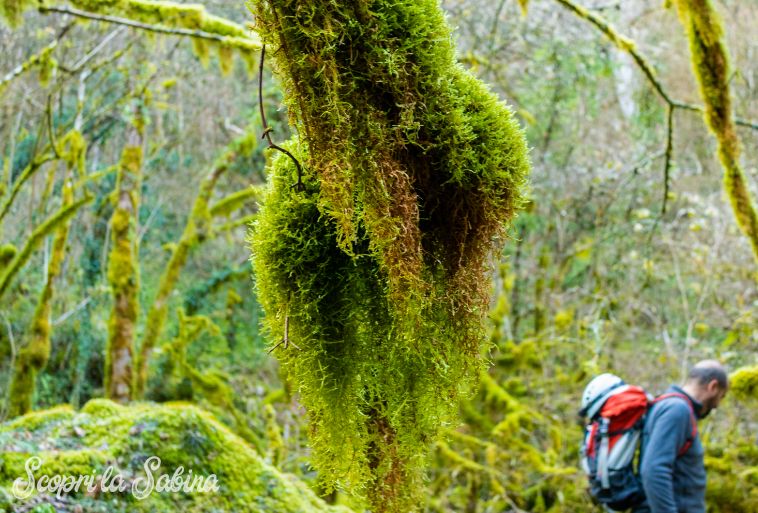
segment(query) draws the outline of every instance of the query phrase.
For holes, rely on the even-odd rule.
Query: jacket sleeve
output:
[[[678,513],[674,495],[673,482],[673,472],[674,464],[679,452],[685,443],[691,427],[689,406],[682,401],[672,399],[658,405],[654,418],[648,432],[642,459],[640,472],[643,486],[651,513]]]

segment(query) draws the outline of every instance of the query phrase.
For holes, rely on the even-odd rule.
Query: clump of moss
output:
[[[315,464],[329,485],[368,493],[376,511],[408,511],[414,509],[424,456],[441,423],[452,419],[455,399],[477,375],[489,290],[488,257],[499,249],[503,230],[521,204],[529,165],[524,137],[508,108],[455,61],[453,41],[439,6],[433,0],[327,4],[313,1],[253,1],[257,29],[276,49],[276,65],[284,84],[292,121],[301,137],[286,145],[304,165],[304,191],[291,187],[297,180],[297,171],[291,159],[275,158],[270,168],[271,184],[251,236],[258,295],[266,312],[266,323],[274,343],[286,337],[301,349],[281,344],[278,354],[297,384],[310,415]]]
[[[105,468],[111,465],[129,480],[144,475],[144,463],[149,456],[158,456],[161,460],[160,474],[172,474],[180,465],[185,467],[185,477],[191,468],[194,476],[216,474],[220,490],[216,493],[185,493],[155,492],[142,501],[135,500],[131,494],[102,493],[91,499],[80,493],[68,497],[72,503],[88,501],[93,510],[141,512],[158,511],[185,511],[191,513],[210,511],[227,511],[259,513],[313,513],[317,512],[350,513],[345,507],[330,507],[318,498],[303,482],[270,466],[248,445],[206,412],[194,406],[178,403],[160,405],[140,404],[124,407],[103,398],[88,402],[78,413],[67,407],[30,414],[0,427],[0,486],[9,488],[16,478],[27,476],[23,465],[28,457],[37,456],[43,459],[43,466],[36,475],[43,473],[50,475],[102,474]]]
[[[758,399],[758,365],[750,367],[742,367],[730,375],[730,388],[732,393],[741,399]]]

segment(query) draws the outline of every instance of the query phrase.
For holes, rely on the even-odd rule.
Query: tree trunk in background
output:
[[[70,218],[63,218],[63,222],[57,230],[53,244],[52,252],[47,270],[47,278],[35,310],[30,329],[30,339],[28,345],[21,350],[14,364],[13,374],[9,389],[9,402],[8,417],[11,418],[25,414],[31,410],[38,372],[44,368],[49,358],[51,346],[50,341],[51,328],[50,324],[51,302],[54,290],[54,283],[61,270],[62,264],[65,257],[65,250],[70,222]],[[70,186],[65,185],[63,194],[64,208],[73,202],[73,192]]]
[[[128,402],[132,396],[134,376],[133,363],[135,328],[138,312],[139,273],[138,266],[138,250],[136,238],[136,229],[141,179],[142,155],[142,138],[136,129],[132,129],[128,144],[123,150],[116,189],[117,203],[111,219],[111,240],[112,246],[108,262],[108,278],[113,297],[113,304],[109,325],[109,333],[106,350],[104,385],[106,396],[115,401],[122,403]]]

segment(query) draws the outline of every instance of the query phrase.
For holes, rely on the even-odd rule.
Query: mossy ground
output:
[[[194,476],[216,474],[220,490],[216,493],[154,493],[144,500],[138,501],[130,494],[74,495],[63,499],[81,507],[83,512],[109,511],[164,512],[168,511],[207,512],[305,513],[312,512],[350,513],[346,508],[329,506],[321,500],[303,482],[270,466],[249,446],[208,413],[194,406],[182,403],[154,404],[140,403],[125,407],[104,399],[89,401],[78,413],[68,406],[32,413],[0,426],[0,490],[7,494],[16,478],[25,476],[25,461],[32,456],[38,456],[45,461],[39,473],[69,475],[97,472],[101,475],[105,467],[112,465],[130,480],[140,476],[146,459],[154,455],[161,458],[161,473],[172,474],[180,464],[187,470],[191,468]],[[3,498],[0,492],[0,511],[3,511]]]

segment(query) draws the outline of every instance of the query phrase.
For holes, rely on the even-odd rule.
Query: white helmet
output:
[[[604,373],[592,379],[583,392],[581,406],[580,415],[585,416],[591,419],[600,409],[608,397],[622,391],[621,387],[626,384],[621,378],[613,374],[608,373]]]

